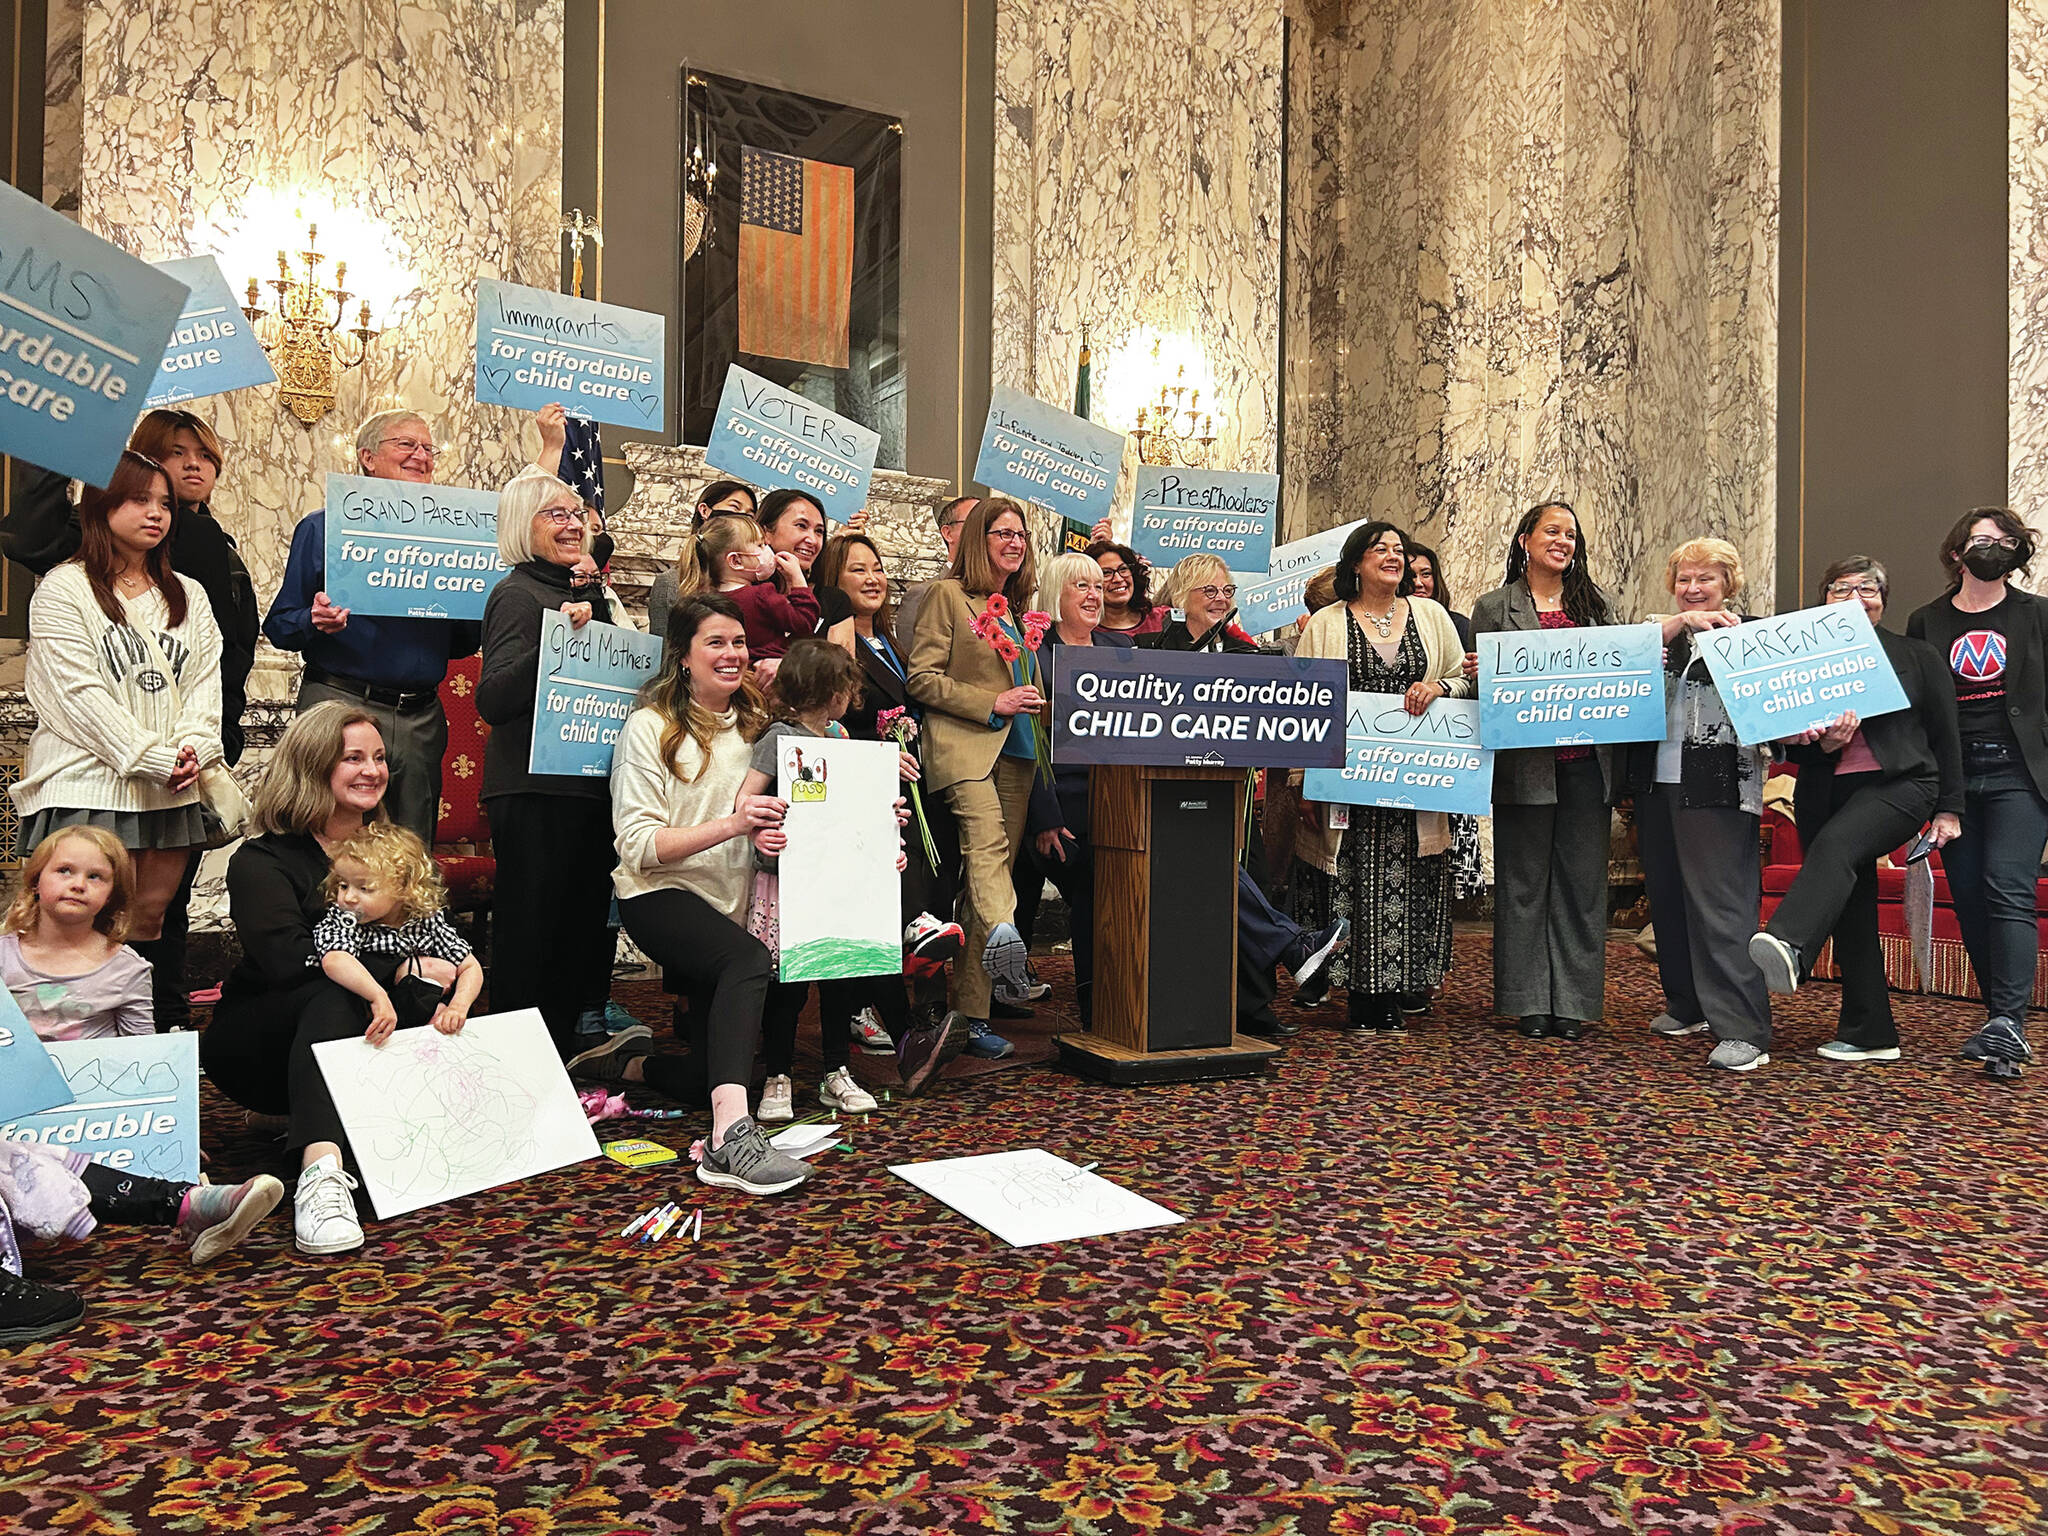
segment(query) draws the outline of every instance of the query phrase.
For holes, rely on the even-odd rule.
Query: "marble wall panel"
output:
[[[2048,533],[2048,0],[2010,0],[2008,11],[2009,266],[2008,502],[2035,528]]]

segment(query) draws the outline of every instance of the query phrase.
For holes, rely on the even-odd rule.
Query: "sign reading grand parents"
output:
[[[605,623],[591,622],[576,630],[559,610],[546,610],[541,614],[540,667],[537,676],[529,771],[538,775],[603,776],[610,774],[616,742],[640,687],[657,671],[663,646],[661,638]]]
[[[1349,696],[1346,757],[1341,769],[1308,769],[1301,792],[1305,800],[1473,815],[1490,815],[1493,753],[1480,747],[1480,706],[1476,700],[1438,699],[1420,716],[1408,713],[1399,694],[1353,693]]]
[[[100,486],[111,476],[187,296],[186,285],[127,254],[9,185],[0,184],[0,452]]]
[[[1239,624],[1251,635],[1271,633],[1305,616],[1304,594],[1307,585],[1320,570],[1336,563],[1347,537],[1366,520],[1362,519],[1274,548],[1265,580],[1243,585],[1239,593]]]
[[[1695,638],[1740,741],[1753,746],[1830,722],[1850,709],[1866,719],[1908,708],[1909,702],[1860,602],[1842,602],[1699,633]]]
[[[34,1140],[66,1152],[79,1152],[108,1167],[184,1183],[196,1182],[200,1173],[198,1044],[195,1033],[179,1032],[162,1035],[125,1036],[49,1042],[48,1054],[65,1078],[75,1100],[59,1108],[0,1121],[0,1140]]]
[[[1154,565],[1169,566],[1190,554],[1205,553],[1220,556],[1234,573],[1261,574],[1269,572],[1280,487],[1279,475],[1172,468],[1141,464],[1136,471],[1131,547]]]
[[[327,481],[326,586],[332,605],[366,615],[481,620],[489,590],[506,571],[497,548],[497,493],[473,488],[436,486],[383,479],[329,474]]]
[[[1124,448],[1123,436],[1004,386],[995,386],[973,477],[994,492],[1041,504],[1090,527],[1110,513]]]
[[[864,505],[879,446],[880,434],[734,364],[728,369],[715,421],[705,450],[705,464],[757,484],[798,489],[813,497],[829,519],[845,523]]]
[[[1182,653],[1133,648],[1061,646],[1054,651],[1053,757],[1060,764],[1312,768],[1336,768],[1343,762],[1346,677],[1342,661],[1220,653]]]
[[[1661,632],[1655,623],[1546,630],[1489,632],[1477,636],[1482,743],[1492,750],[1662,740],[1666,728]]]
[[[478,402],[534,412],[552,401],[601,422],[640,428],[659,427],[665,418],[666,316],[489,279],[478,280],[475,395]]]
[[[276,372],[228,286],[215,257],[208,255],[156,263],[158,269],[189,288],[189,296],[170,336],[168,346],[143,404],[155,408],[276,381]]]

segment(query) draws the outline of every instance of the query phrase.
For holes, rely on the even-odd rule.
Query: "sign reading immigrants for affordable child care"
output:
[[[1482,742],[1491,750],[1662,740],[1666,726],[1661,630],[1654,623],[1545,630],[1488,632],[1477,636]]]
[[[0,1123],[0,1140],[33,1140],[65,1152],[79,1152],[108,1167],[175,1182],[196,1183],[200,1172],[198,1035],[188,1031],[160,1035],[118,1036],[50,1042],[45,1046],[74,1099],[58,1108],[17,1116]]]
[[[779,978],[786,982],[899,974],[903,965],[903,923],[896,863],[902,845],[893,805],[900,795],[899,752],[894,743],[788,736],[779,740],[777,794],[789,803],[784,823],[788,843],[779,858]]]
[[[1124,436],[999,384],[994,391],[973,478],[997,493],[1040,504],[1091,528],[1110,513],[1124,449]]]
[[[705,464],[753,483],[798,489],[812,497],[831,521],[846,522],[864,506],[880,443],[879,433],[734,364],[728,368],[714,424],[705,449]]]
[[[276,381],[276,372],[236,300],[214,256],[206,255],[156,263],[157,268],[188,287],[189,296],[169,339],[168,346],[144,404],[154,409]]]
[[[1056,763],[1223,767],[1338,768],[1344,760],[1345,667],[1343,661],[1224,653],[1181,653],[1131,648],[1059,646],[1053,653],[1053,756]]]
[[[1272,633],[1305,617],[1305,588],[1320,570],[1335,564],[1349,535],[1366,520],[1362,519],[1272,549],[1265,579],[1241,585],[1238,597],[1238,623],[1252,635]]]
[[[478,280],[475,395],[479,402],[533,412],[552,402],[600,422],[639,428],[658,428],[665,419],[666,316],[489,279]]]
[[[1221,472],[1140,464],[1136,471],[1130,547],[1151,563],[1166,567],[1196,552],[1218,555],[1233,572],[1262,575],[1269,571],[1281,480],[1277,474]]]
[[[1439,698],[1422,715],[1412,715],[1403,707],[1401,694],[1354,693],[1349,694],[1346,758],[1340,769],[1309,769],[1304,776],[1303,799],[1469,815],[1490,815],[1493,754],[1480,746],[1480,706],[1476,700]]]
[[[499,557],[497,541],[497,492],[465,487],[446,487],[375,478],[330,474],[327,479],[326,583],[332,605],[365,615],[481,620],[489,590],[508,569]]]
[[[1831,722],[1850,709],[1865,719],[1909,708],[1909,702],[1862,604],[1850,600],[1699,633],[1694,637],[1741,743],[1754,746]]]
[[[577,630],[559,610],[544,610],[541,616],[540,653],[529,764],[533,774],[596,777],[609,776],[618,737],[633,708],[638,690],[658,670],[663,644],[660,638],[610,624],[590,622]]]

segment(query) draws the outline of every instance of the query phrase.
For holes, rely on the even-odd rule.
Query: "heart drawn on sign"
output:
[[[640,408],[644,416],[652,420],[660,405],[660,394],[644,392],[637,392],[631,397],[634,404]]]
[[[494,391],[502,393],[506,388],[510,378],[510,369],[502,367],[487,366],[482,370],[486,380]]]

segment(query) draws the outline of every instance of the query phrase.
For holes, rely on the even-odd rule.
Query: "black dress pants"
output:
[[[489,1004],[494,1014],[533,1007],[540,1011],[558,1048],[570,1055],[579,1016],[594,1000],[608,996],[616,939],[608,925],[615,858],[609,800],[530,794],[497,795],[486,803],[497,867],[492,909]]]
[[[650,1055],[644,1070],[652,1087],[683,1102],[700,1103],[707,1087],[750,1084],[772,972],[768,950],[739,924],[691,891],[670,888],[654,891],[620,901],[624,929],[689,1001],[688,1027],[692,1049],[689,1059]]]

